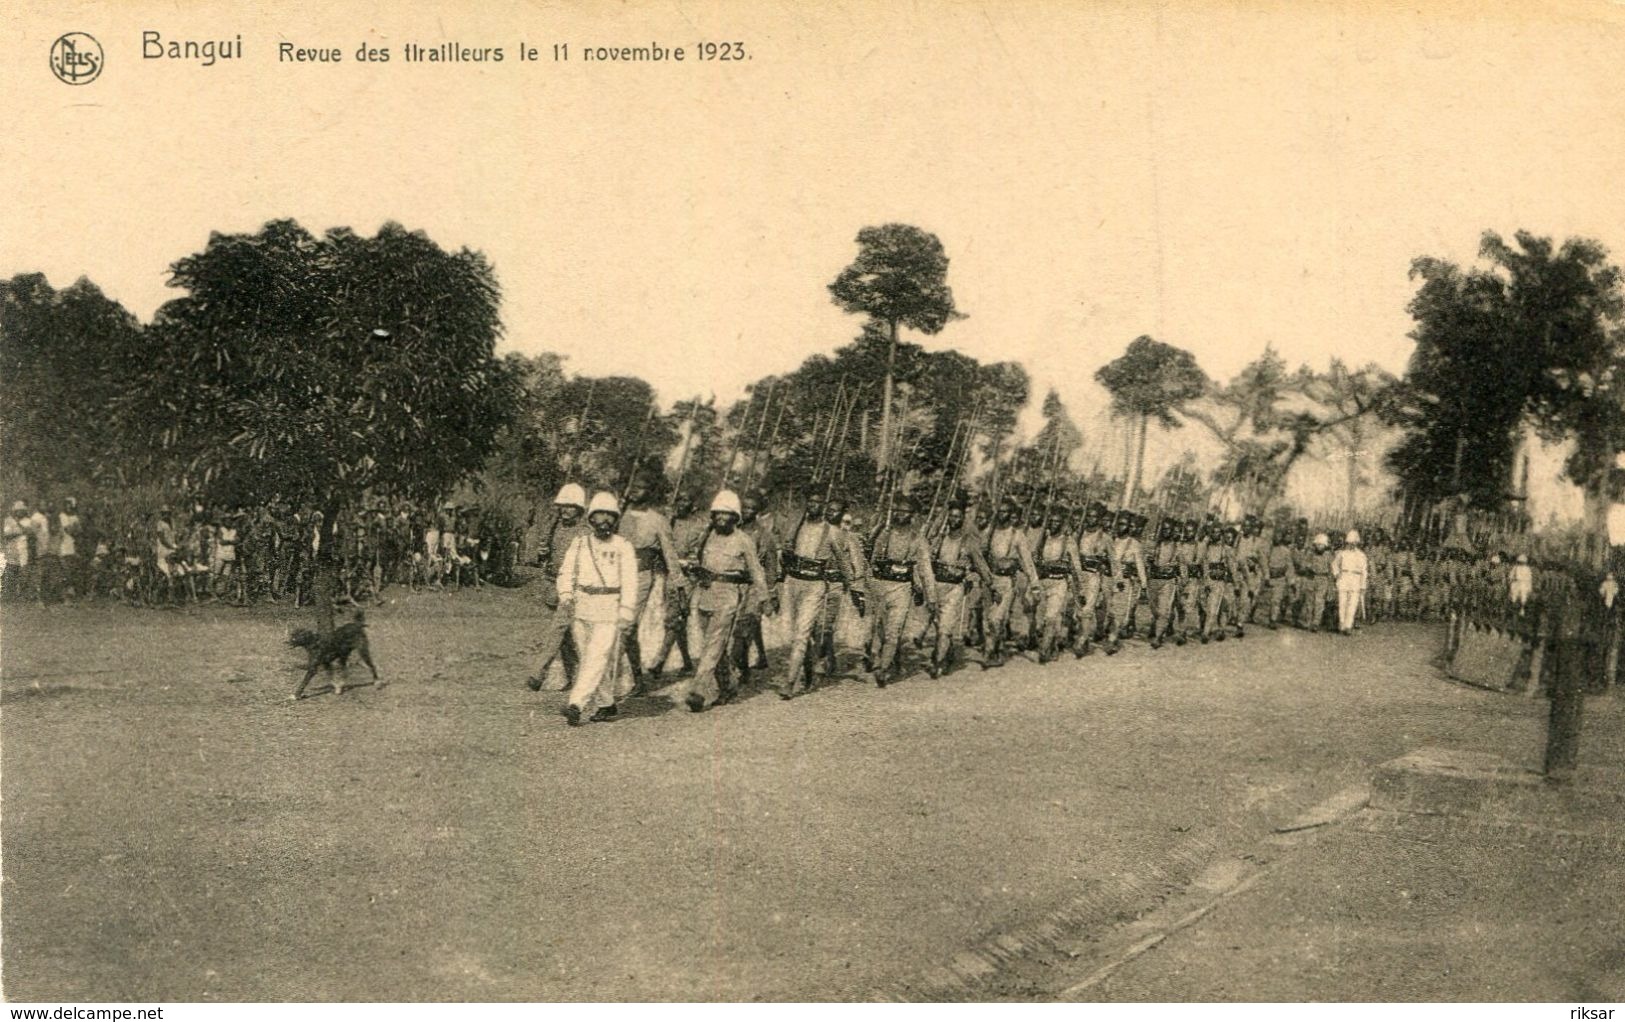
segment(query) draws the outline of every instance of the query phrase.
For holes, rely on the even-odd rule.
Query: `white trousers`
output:
[[[1352,630],[1364,590],[1363,582],[1358,580],[1350,582],[1339,580],[1337,588],[1339,627],[1341,631],[1347,632]]]
[[[580,661],[575,681],[569,692],[568,703],[589,712],[612,705],[631,688],[630,671],[620,671],[621,653],[616,639],[617,629],[614,622],[590,622],[577,618],[570,626]]]

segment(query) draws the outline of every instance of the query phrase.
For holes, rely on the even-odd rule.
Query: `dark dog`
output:
[[[370,656],[363,611],[357,610],[351,623],[339,627],[325,637],[308,629],[295,629],[289,639],[289,645],[306,649],[309,657],[306,673],[290,699],[297,700],[302,698],[307,686],[319,668],[327,670],[330,674],[335,661],[341,669],[347,669],[348,659],[353,654],[357,654],[371,671],[373,679],[382,687],[377,670]],[[341,694],[343,690],[342,680],[335,680],[334,695]]]

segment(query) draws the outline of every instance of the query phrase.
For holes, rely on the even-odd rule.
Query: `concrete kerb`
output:
[[[1573,832],[1604,831],[1625,827],[1625,771],[1583,765],[1567,783],[1555,784],[1538,772],[1493,754],[1440,748],[1423,748],[1379,766],[1372,779],[1370,809],[1399,814],[1455,816]]]

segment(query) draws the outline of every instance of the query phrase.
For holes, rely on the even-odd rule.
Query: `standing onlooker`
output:
[[[27,505],[25,501],[17,500],[12,505],[10,514],[5,518],[3,530],[5,554],[3,573],[0,577],[0,592],[9,603],[21,597],[24,576],[29,564],[29,538],[31,534]]]
[[[1521,553],[1517,555],[1516,562],[1510,570],[1508,578],[1508,595],[1519,616],[1522,616],[1533,591],[1533,574],[1526,554]]]
[[[165,602],[174,603],[173,565],[177,544],[175,529],[171,519],[171,509],[167,506],[163,506],[159,510],[152,527],[152,553],[156,574],[162,577]]]
[[[74,599],[78,600],[90,595],[85,566],[86,554],[93,551],[80,548],[84,532],[76,498],[70,496],[64,499],[63,507],[55,523],[54,535],[65,588],[73,593]]]

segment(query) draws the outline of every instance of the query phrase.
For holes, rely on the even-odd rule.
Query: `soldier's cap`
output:
[[[1317,533],[1313,538],[1312,543],[1316,546],[1325,546],[1329,545],[1329,536],[1325,533]]]
[[[957,510],[962,512],[967,510],[967,502],[963,499],[955,499],[948,504],[947,509],[950,511]]]
[[[765,503],[765,496],[761,490],[757,489],[753,489],[747,491],[741,495],[741,500],[749,502],[759,507]]]
[[[21,500],[17,500],[12,503],[11,510],[12,512],[25,511],[27,508],[26,502]]]
[[[911,497],[907,495],[900,495],[894,499],[893,511],[904,511],[910,513],[915,513],[918,509],[917,502]]]
[[[587,509],[589,517],[593,514],[600,512],[609,512],[619,517],[621,511],[618,500],[614,494],[606,491],[599,491],[593,495]]]

